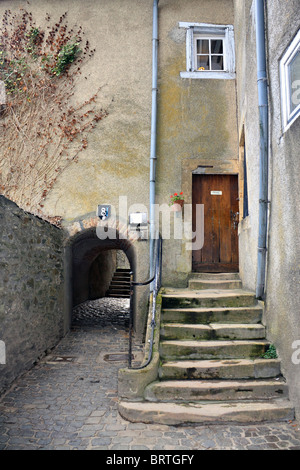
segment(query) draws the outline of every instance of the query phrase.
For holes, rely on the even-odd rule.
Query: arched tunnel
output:
[[[88,301],[92,301],[102,299],[107,297],[111,281],[117,269],[121,267],[128,272],[135,272],[135,252],[133,244],[127,239],[121,239],[116,231],[116,236],[102,240],[97,236],[96,229],[97,228],[93,227],[82,231],[71,238],[68,243],[69,247],[69,257],[70,281],[69,286],[70,306],[72,311],[70,325],[74,320],[74,316],[78,310],[78,307]],[[116,308],[123,308],[125,304],[120,299],[119,303],[115,302]],[[129,300],[127,295],[127,304],[129,307]]]

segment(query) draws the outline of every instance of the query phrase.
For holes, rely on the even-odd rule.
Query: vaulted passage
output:
[[[72,326],[104,326],[108,322],[114,325],[127,326],[129,315],[129,274],[135,267],[134,247],[126,240],[117,238],[113,239],[100,240],[97,236],[95,228],[91,228],[75,236],[72,240],[70,265],[71,269],[70,295],[72,300]]]

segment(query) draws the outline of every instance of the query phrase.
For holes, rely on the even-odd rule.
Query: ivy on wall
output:
[[[23,208],[34,213],[43,213],[43,201],[53,186],[59,174],[73,162],[77,161],[80,153],[88,146],[88,137],[99,121],[109,114],[97,104],[100,90],[96,90],[90,98],[78,104],[75,98],[76,85],[88,61],[93,57],[95,50],[91,48],[88,40],[84,40],[83,27],[69,28],[66,12],[56,22],[47,14],[44,28],[37,26],[31,13],[25,10],[15,13],[8,10],[3,14],[0,37],[0,80],[5,83],[6,97],[6,105],[0,116],[0,192]]]

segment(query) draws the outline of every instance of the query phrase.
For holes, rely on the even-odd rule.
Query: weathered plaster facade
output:
[[[156,188],[156,201],[158,205],[168,204],[171,193],[183,191],[186,205],[192,203],[192,174],[196,171],[206,174],[239,174],[240,219],[239,232],[240,273],[244,287],[253,291],[256,286],[259,191],[259,126],[256,66],[255,12],[253,0],[159,0],[158,99]],[[151,119],[152,27],[152,0],[85,0],[83,9],[81,0],[32,0],[29,6],[26,0],[1,0],[0,15],[6,10],[31,9],[37,24],[45,25],[45,13],[58,18],[67,10],[69,24],[81,25],[96,52],[79,81],[75,100],[88,99],[95,90],[101,87],[99,98],[108,115],[93,132],[86,150],[59,177],[43,203],[46,217],[60,216],[66,236],[66,284],[65,305],[69,315],[73,298],[70,280],[78,252],[77,241],[86,242],[86,251],[81,255],[89,261],[75,281],[82,285],[83,272],[86,280],[97,257],[108,249],[123,249],[135,271],[136,280],[144,282],[149,272],[149,247],[147,241],[129,242],[128,247],[120,247],[118,239],[111,245],[96,239],[95,230],[98,220],[95,216],[97,204],[107,203],[120,212],[120,197],[127,196],[127,207],[121,223],[127,225],[129,212],[149,209],[149,166]],[[292,364],[293,342],[300,339],[298,315],[300,305],[298,293],[299,275],[300,235],[295,223],[300,205],[299,188],[299,118],[284,135],[281,124],[279,60],[299,28],[299,1],[266,0],[266,19],[270,112],[269,235],[268,241],[265,316],[269,337],[275,344],[282,359],[283,371],[289,382],[292,398],[296,404],[300,402],[299,389],[300,376],[299,365]],[[179,73],[186,70],[186,30],[179,26],[180,22],[234,25],[236,79],[204,79],[182,78]],[[186,250],[185,240],[174,239],[175,214],[171,214],[171,238],[163,240],[163,285],[185,286],[192,267],[192,252]],[[136,328],[143,333],[145,324],[147,291],[143,288],[136,306]],[[246,154],[249,215],[243,219],[244,150]],[[102,269],[112,273],[115,261],[112,252],[111,257],[103,255]],[[80,300],[89,296],[86,284],[80,293]]]
[[[300,339],[299,316],[300,305],[299,296],[299,274],[300,238],[297,220],[300,205],[299,188],[300,167],[299,162],[300,141],[299,126],[299,117],[287,131],[283,133],[279,63],[280,59],[299,29],[300,22],[299,2],[291,0],[283,2],[271,0],[266,2],[266,29],[267,63],[269,91],[269,207],[269,220],[265,309],[265,318],[269,339],[274,342],[282,361],[283,373],[288,380],[291,398],[294,402],[299,415],[300,367],[291,359],[296,350],[293,344]],[[258,105],[256,75],[255,2],[251,0],[243,2],[235,1],[235,25],[237,52],[237,74],[239,137],[242,146],[245,138],[246,147],[248,178],[249,216],[240,222],[240,271],[244,285],[255,290],[257,263],[258,210],[259,136]]]
[[[95,54],[84,70],[74,100],[82,100],[91,96],[96,89],[102,87],[99,97],[102,107],[108,111],[108,115],[97,127],[90,138],[88,147],[81,154],[78,162],[70,165],[61,173],[43,202],[44,215],[62,217],[64,227],[76,220],[85,220],[95,213],[98,204],[105,203],[115,207],[118,216],[120,196],[126,196],[128,213],[142,208],[132,205],[139,204],[145,209],[149,209],[149,170],[151,105],[152,41],[152,0],[95,0],[85,0],[83,9],[81,0],[72,0],[47,2],[42,0],[33,1],[29,6],[25,0],[3,1],[0,6],[0,15],[7,9],[16,11],[21,7],[31,10],[37,25],[45,26],[45,16],[48,12],[54,20],[67,11],[68,25],[82,25],[85,36],[96,49]],[[180,72],[186,70],[186,30],[179,26],[179,22],[191,22],[232,25],[234,21],[232,0],[183,0],[179,2],[159,0],[158,96],[156,204],[168,204],[171,193],[183,191],[186,203],[191,203],[192,191],[191,181],[193,172],[199,165],[210,166],[209,171],[215,173],[238,173],[238,155],[236,109],[236,85],[234,79],[222,80],[208,80],[180,78]],[[191,251],[186,251],[184,241],[173,239],[173,220],[171,216],[171,240],[164,240],[163,255],[166,260],[163,275],[163,283],[168,284],[186,285],[187,276],[191,269]],[[149,270],[149,250],[147,242],[135,242],[136,257],[136,280],[146,280]]]

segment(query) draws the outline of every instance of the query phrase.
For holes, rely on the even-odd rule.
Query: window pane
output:
[[[290,82],[290,91],[291,89],[290,104],[291,112],[293,112],[297,107],[300,103],[300,49],[296,54],[289,66]]]
[[[202,56],[197,56],[197,70],[200,70],[198,69],[203,68],[205,70],[209,70],[209,55],[204,55]]]
[[[211,40],[211,54],[223,54],[223,40],[219,39],[221,40]]]
[[[223,56],[212,56],[211,59],[211,70],[224,70],[223,65]]]
[[[209,40],[198,39],[197,42],[197,54],[209,54]]]

